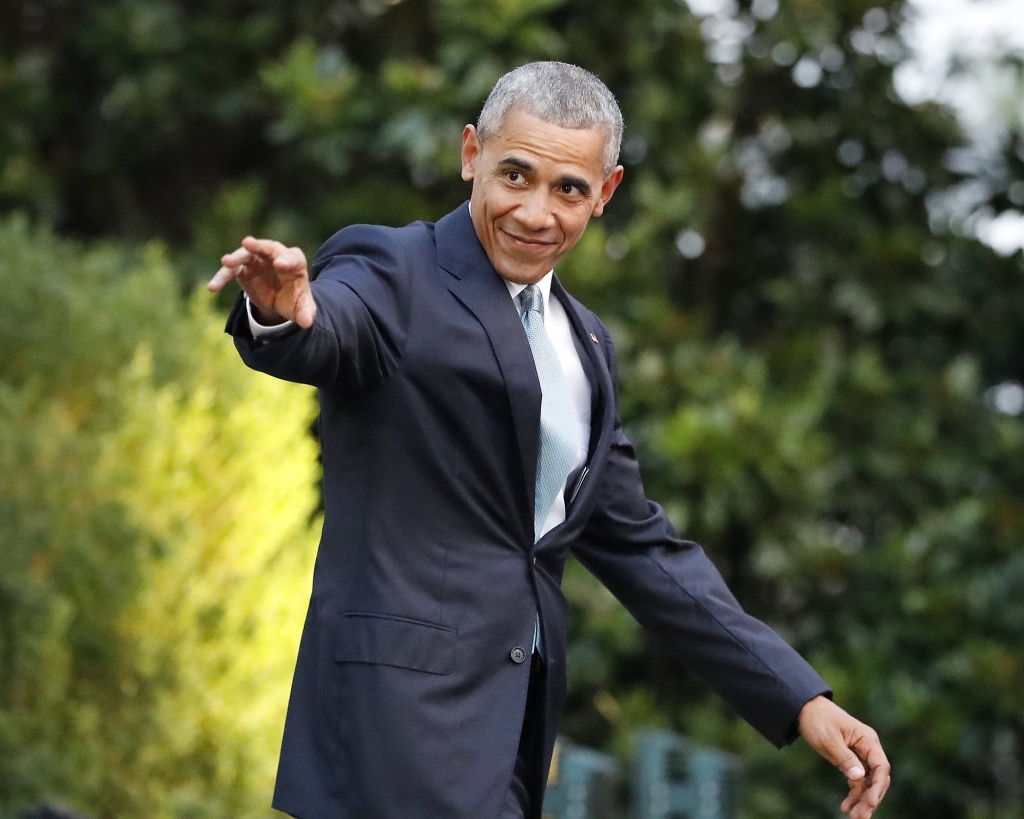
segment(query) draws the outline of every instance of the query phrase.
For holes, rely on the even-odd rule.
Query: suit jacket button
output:
[[[520,664],[524,662],[526,658],[526,653],[521,647],[517,647],[512,650],[510,654],[511,658],[515,663]]]

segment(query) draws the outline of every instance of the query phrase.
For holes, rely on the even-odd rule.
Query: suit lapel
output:
[[[504,282],[491,263],[477,237],[468,212],[468,203],[436,222],[435,235],[439,266],[450,274],[448,286],[453,295],[477,318],[488,337],[506,386],[523,470],[524,487],[528,501],[526,509],[529,514],[527,531],[532,531],[541,402],[541,391],[531,351],[517,311]]]

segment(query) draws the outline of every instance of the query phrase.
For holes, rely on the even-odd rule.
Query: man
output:
[[[614,349],[602,322],[564,291],[551,271],[610,200],[624,173],[617,161],[623,122],[613,96],[598,79],[575,66],[534,62],[499,79],[474,126],[463,132],[462,178],[473,183],[470,201],[435,224],[347,227],[326,242],[308,274],[302,251],[248,236],[209,283],[214,291],[234,277],[245,291],[227,323],[245,363],[264,372],[319,387],[326,516],[285,729],[274,807],[304,819],[537,819],[565,690],[565,601],[558,587],[570,549],[666,645],[771,741],[781,746],[800,734],[846,774],[851,790],[841,807],[855,819],[868,819],[888,788],[890,768],[874,732],[832,703],[822,678],[768,627],[743,613],[700,547],[678,538],[660,507],[646,500],[633,450],[617,419]]]

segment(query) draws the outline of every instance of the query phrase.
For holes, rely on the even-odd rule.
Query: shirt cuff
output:
[[[265,338],[271,338],[282,333],[287,330],[289,330],[294,326],[294,322],[289,320],[275,325],[263,325],[256,321],[253,315],[250,298],[245,294],[245,304],[249,325],[250,331],[254,339]]]

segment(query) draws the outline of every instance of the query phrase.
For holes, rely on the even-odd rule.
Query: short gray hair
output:
[[[481,144],[491,134],[498,131],[506,114],[511,110],[518,110],[560,127],[576,129],[601,128],[607,135],[604,159],[606,172],[615,166],[619,155],[623,130],[623,119],[614,95],[598,77],[577,66],[560,62],[546,61],[528,63],[502,76],[490,92],[478,118],[477,129]]]

